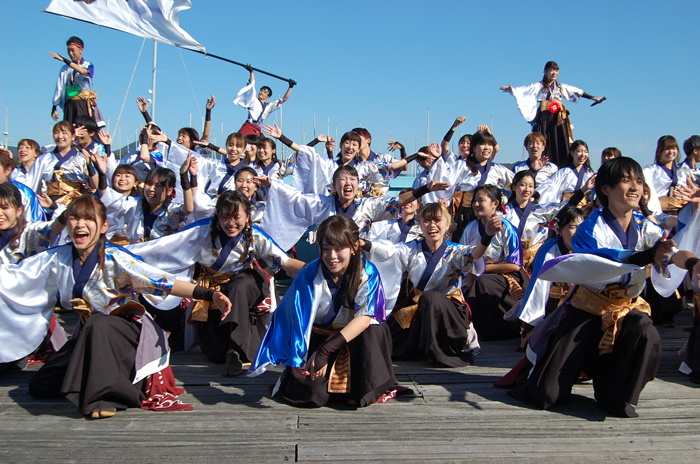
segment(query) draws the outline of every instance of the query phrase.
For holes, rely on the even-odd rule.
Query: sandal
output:
[[[111,417],[115,415],[116,413],[116,408],[110,408],[106,409],[99,409],[92,412],[90,416],[93,419],[99,419]]]

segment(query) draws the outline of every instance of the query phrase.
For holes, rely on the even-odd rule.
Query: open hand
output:
[[[437,182],[433,180],[428,183],[428,187],[429,191],[433,192],[434,191],[438,191],[447,190],[450,186],[450,184],[446,182]]]
[[[267,124],[264,127],[262,131],[263,133],[272,137],[278,139],[282,136],[282,131],[275,122],[274,127]]]
[[[390,152],[392,152],[398,149],[400,150],[400,149],[404,148],[402,144],[397,141],[389,139],[388,147],[387,147]]]
[[[214,294],[212,303],[221,311],[222,315],[221,320],[223,321],[230,312],[231,310],[231,303],[228,297],[220,292],[218,291]]]
[[[112,138],[108,131],[104,129],[103,129],[98,132],[98,136],[102,144],[106,146],[106,145],[110,145],[112,141]]]
[[[137,105],[141,113],[147,112],[148,108],[148,104],[147,100],[144,97],[141,96],[137,97]]]

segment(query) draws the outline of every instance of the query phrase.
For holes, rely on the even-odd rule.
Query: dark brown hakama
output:
[[[120,409],[140,406],[145,397],[143,390],[143,381],[133,384],[132,380],[135,375],[135,358],[142,324],[117,316],[108,316],[101,314],[95,314],[89,318],[78,337],[67,342],[29,381],[29,393],[35,398],[47,398],[66,397],[75,404],[83,415],[90,415],[93,411],[113,408]]]
[[[397,359],[412,359],[417,357],[426,356],[431,360],[450,367],[460,367],[473,364],[473,357],[470,351],[463,351],[467,342],[470,321],[469,316],[469,307],[465,305],[457,305],[450,300],[442,293],[435,291],[428,291],[420,295],[415,316],[409,328],[403,329],[392,315],[387,320],[393,343],[393,357]],[[413,304],[413,300],[409,299],[406,303],[397,306],[394,312],[407,304]]]
[[[567,305],[565,314],[550,339],[545,354],[538,358],[533,373],[528,377],[529,369],[522,370],[516,380],[516,397],[545,409],[555,404],[569,402],[572,388],[582,372],[593,379],[595,398],[602,409],[612,415],[620,417],[637,417],[635,410],[640,394],[646,383],[654,378],[661,357],[661,343],[659,335],[650,318],[641,311],[631,311],[624,317],[621,329],[616,336],[612,352],[600,355],[598,346],[603,336],[600,317]]]
[[[265,277],[259,269],[248,269],[233,276],[230,281],[221,286],[221,292],[229,298],[232,304],[230,312],[222,322],[220,310],[211,304],[207,321],[195,322],[199,342],[202,352],[216,363],[225,363],[228,349],[235,349],[241,357],[242,362],[250,362],[254,359],[261,342],[264,331],[259,330],[258,325],[259,321],[255,314],[256,306],[266,298],[270,290]]]
[[[538,111],[532,131],[542,133],[546,139],[546,145],[542,156],[548,156],[549,160],[561,168],[565,165],[570,149],[569,137],[566,123],[557,125],[558,117],[558,113],[552,113],[547,109]]]
[[[520,337],[520,321],[507,321],[503,319],[504,314],[511,310],[518,301],[511,295],[509,285],[504,275],[495,273],[486,273],[475,278],[474,282],[467,292],[466,301],[472,311],[472,322],[480,340],[487,341],[502,340]],[[526,273],[522,270],[509,274],[523,289],[527,287],[529,279]]]
[[[297,379],[293,375],[290,367],[286,368],[278,381],[279,387],[273,397],[297,407],[322,407],[330,401],[339,402],[347,402],[351,400],[361,408],[374,403],[396,382],[391,359],[391,339],[388,324],[372,324],[358,336],[347,344],[350,352],[350,392],[341,394],[327,392],[331,368],[327,369],[326,376],[313,381],[308,378]],[[313,353],[328,337],[312,332],[309,349],[309,353]],[[338,353],[334,353],[329,360],[329,366],[334,363]]]

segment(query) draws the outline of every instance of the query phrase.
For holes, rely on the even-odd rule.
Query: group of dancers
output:
[[[270,103],[271,89],[264,86],[256,96],[254,73],[234,101],[250,110],[242,129],[229,135],[223,149],[208,142],[214,96],[207,100],[204,133],[185,126],[173,141],[150,119],[147,102],[139,96],[137,105],[145,120],[137,151],[117,159],[110,149],[111,136],[99,126],[92,86],[94,66],[82,59],[83,41],[73,36],[68,42],[69,57],[59,77],[55,101],[65,117],[53,127],[54,146],[43,148],[28,138],[18,144],[19,166],[6,149],[0,152],[0,361],[4,370],[31,361],[44,363],[29,382],[29,393],[36,398],[68,397],[87,416],[99,420],[129,407],[163,410],[192,409],[181,401],[169,363],[170,352],[199,345],[204,356],[221,365],[223,376],[259,375],[271,366],[285,366],[271,396],[292,405],[315,408],[336,400],[362,407],[399,395],[391,360],[424,359],[438,366],[460,367],[472,364],[481,349],[479,341],[514,339],[527,356],[496,385],[510,388],[514,397],[543,408],[568,401],[573,384],[583,376],[592,378],[597,402],[611,415],[634,418],[640,392],[655,375],[662,347],[654,322],[670,326],[683,301],[683,291],[694,291],[697,312],[699,266],[697,255],[700,136],[692,136],[682,145],[688,158],[678,164],[679,145],[671,135],[660,138],[654,163],[644,168],[614,148],[605,148],[597,174],[591,168],[587,144],[560,130],[569,118],[561,99],[598,98],[556,81],[558,65],[548,62],[542,82],[525,88],[503,87],[517,98],[520,109],[533,105],[535,130],[524,139],[529,158],[510,169],[494,161],[500,147],[487,125],[458,140],[458,154],[449,149],[453,133],[467,118],[458,117],[440,144],[432,143],[409,156],[401,143],[391,140],[388,150],[400,152],[400,158],[371,151],[371,135],[365,128],[350,129],[338,142],[324,135],[303,146],[292,141],[275,125],[264,125],[264,119],[290,96],[293,80],[283,99]],[[684,353],[683,370],[700,382],[700,324],[697,319]],[[415,160],[423,170],[412,186],[395,196],[388,195],[390,181]],[[306,233],[318,246],[319,258],[307,264],[295,258],[295,245]],[[69,337],[54,317],[57,308],[76,311],[81,319]],[[294,151],[285,161],[276,157],[277,140]],[[293,279],[280,300],[276,281]],[[320,155],[313,146],[323,141],[326,150]]]

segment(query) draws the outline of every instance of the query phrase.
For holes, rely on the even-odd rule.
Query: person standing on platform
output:
[[[55,59],[65,63],[58,76],[51,114],[54,121],[59,119],[57,108],[61,108],[63,112],[63,120],[73,124],[77,116],[86,114],[94,118],[99,126],[105,126],[104,121],[95,101],[97,96],[92,87],[92,82],[94,75],[94,66],[91,62],[84,60],[82,55],[85,43],[79,38],[74,36],[67,40],[67,51],[69,58],[65,58],[54,52],[49,53]]]
[[[604,101],[605,97],[595,97],[586,93],[581,89],[558,82],[559,66],[556,62],[550,61],[545,64],[543,80],[526,86],[515,87],[511,85],[499,87],[502,91],[512,94],[515,98],[520,113],[532,126],[532,132],[542,133],[546,138],[546,145],[543,155],[560,167],[565,162],[569,152],[569,146],[574,141],[568,109],[562,104],[563,99],[576,103],[581,97],[593,100],[597,103]]]
[[[270,87],[266,86],[262,86],[256,97],[255,86],[255,79],[253,70],[250,66],[246,66],[250,73],[249,83],[239,91],[233,103],[248,109],[248,115],[247,119],[238,132],[245,136],[250,134],[258,136],[261,134],[261,129],[266,118],[289,99],[292,89],[297,83],[293,80],[289,80],[289,87],[284,95],[281,99],[274,101],[268,101],[272,95],[272,91]]]

